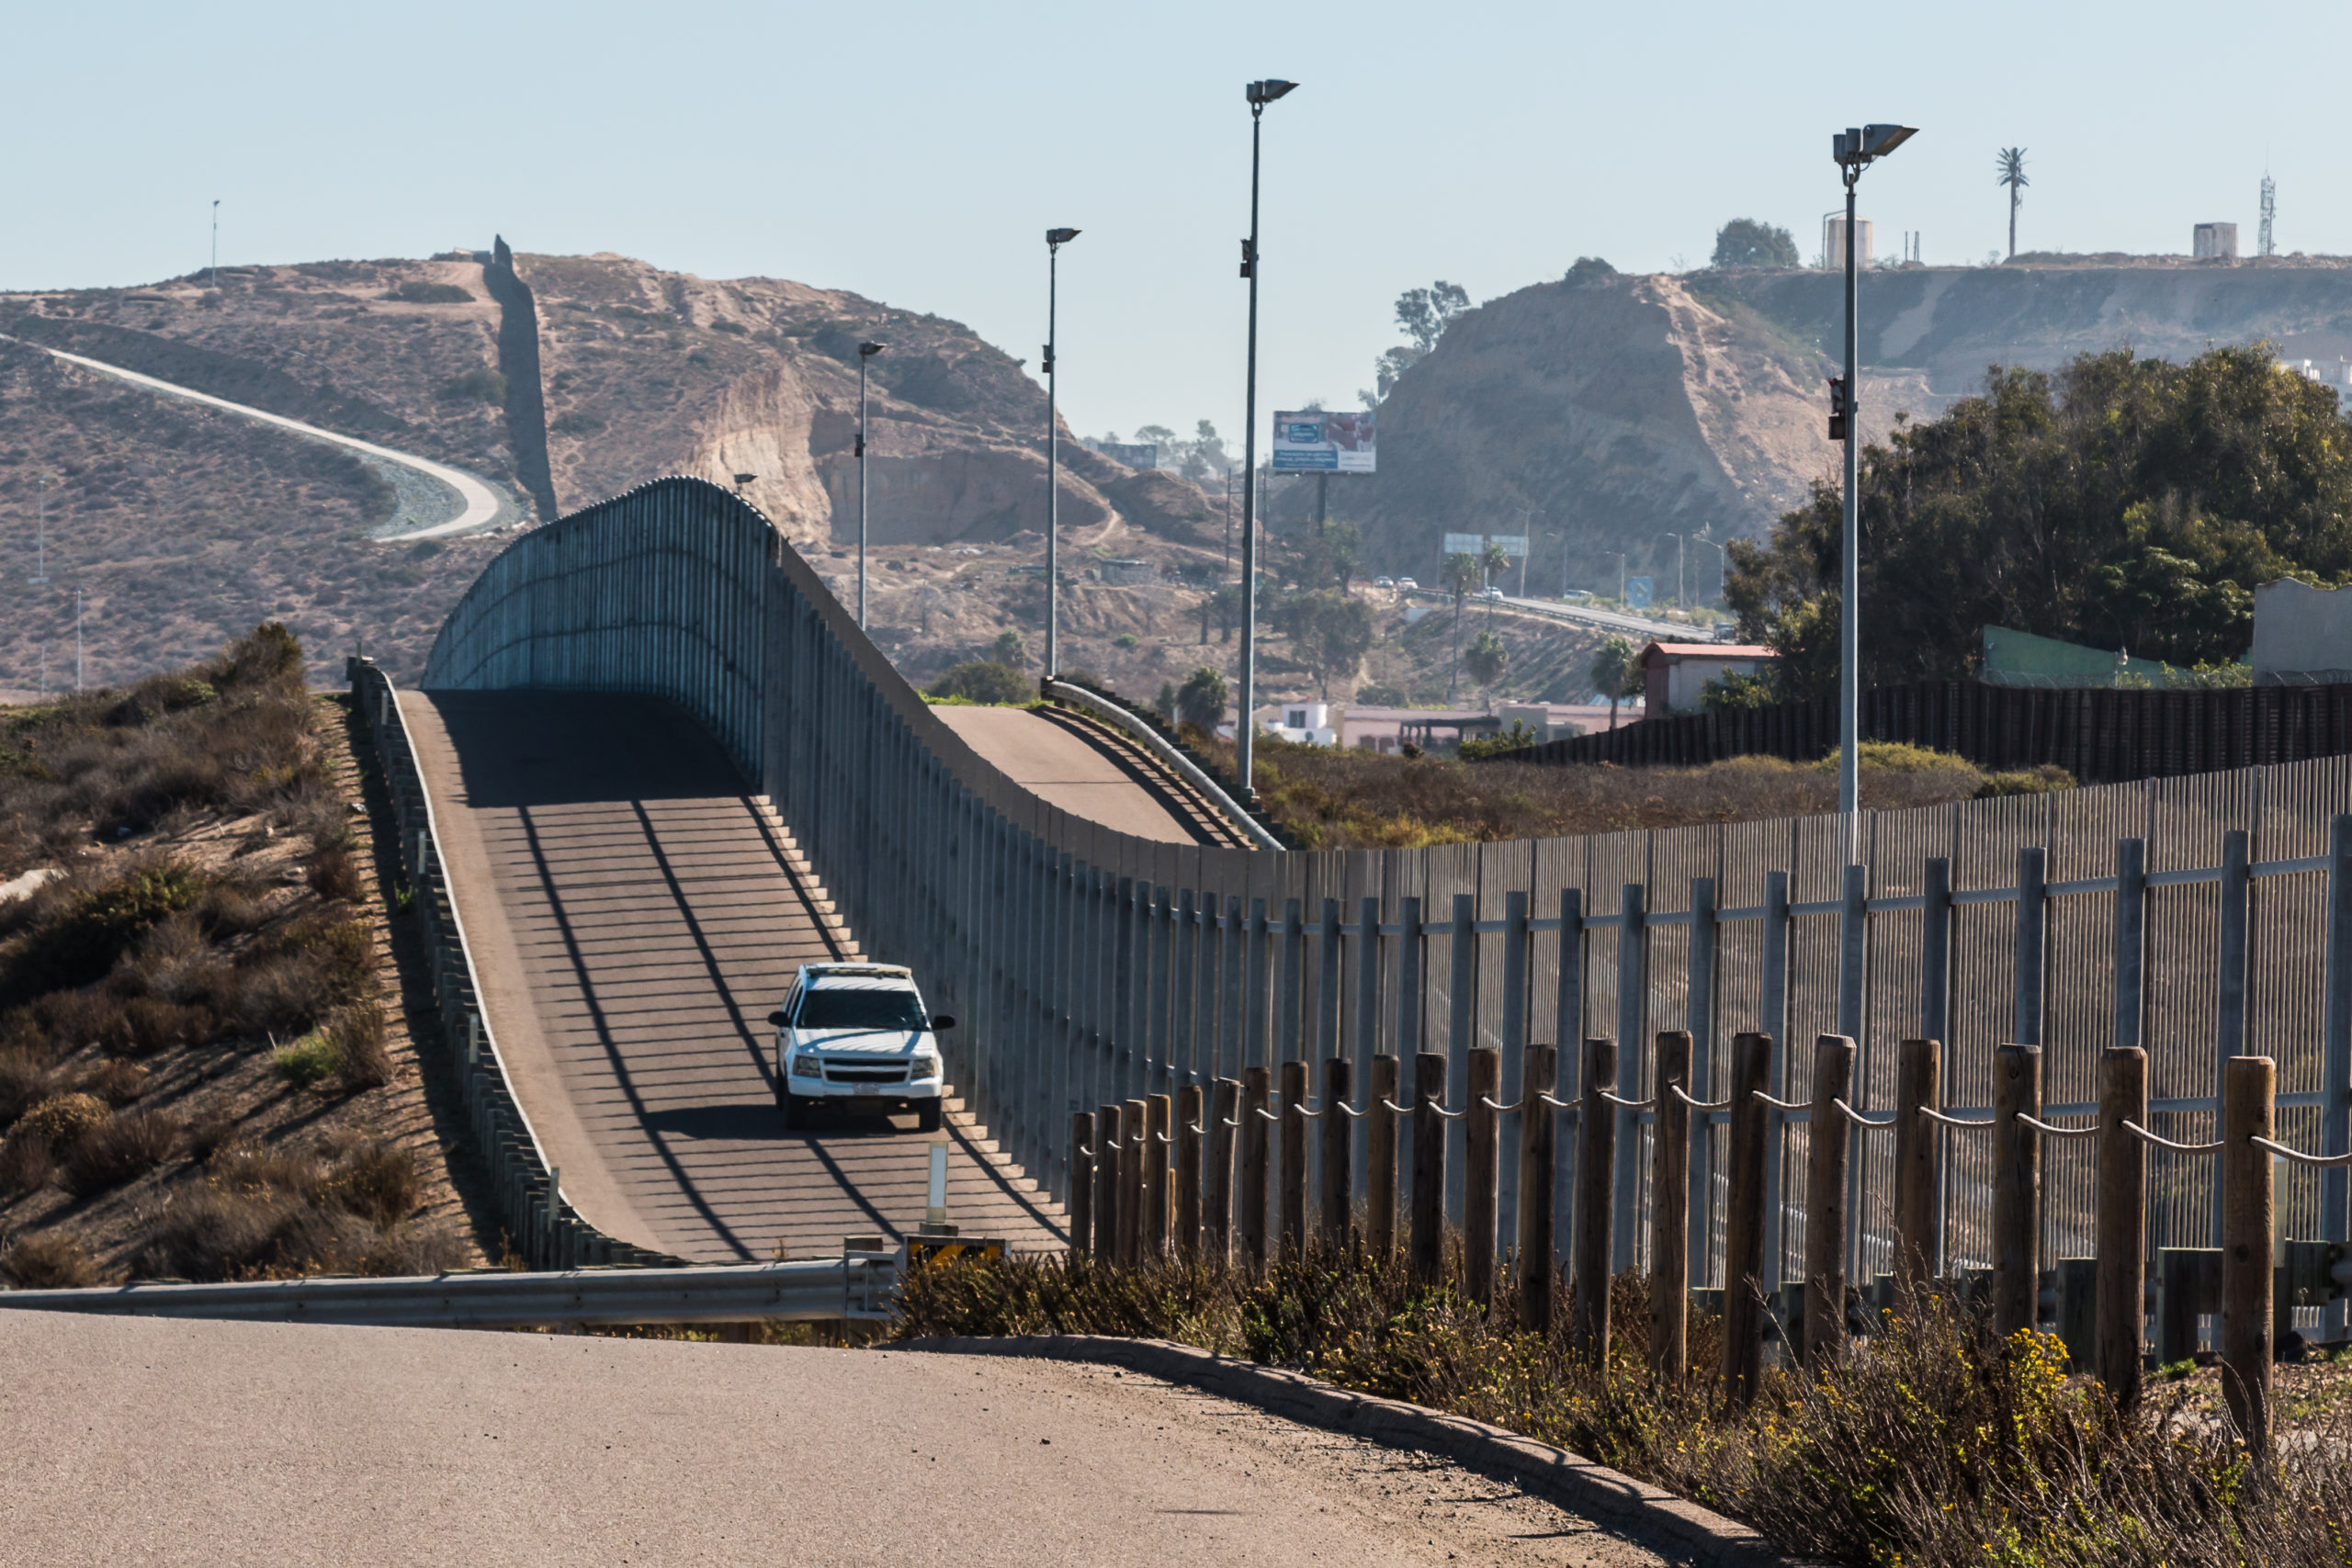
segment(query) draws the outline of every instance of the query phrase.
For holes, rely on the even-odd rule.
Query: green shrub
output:
[[[86,1198],[126,1183],[169,1160],[177,1153],[185,1125],[177,1117],[147,1111],[119,1111],[81,1136],[63,1161],[62,1182],[74,1196]]]
[[[1123,649],[1131,650],[1139,646],[1139,639],[1136,635],[1131,632],[1122,632],[1113,638],[1114,647]]]
[[[464,304],[473,302],[475,296],[462,287],[445,283],[412,280],[401,284],[388,293],[387,298],[402,302],[415,304]]]
[[[167,861],[138,868],[116,883],[69,899],[60,911],[32,930],[0,979],[0,1004],[28,999],[40,994],[87,986],[104,977],[137,937],[172,914],[193,908],[203,891],[203,874],[180,863]]]
[[[476,367],[445,383],[438,391],[445,400],[479,402],[503,406],[507,394],[507,383],[503,374],[488,367]]]
[[[334,1041],[323,1032],[311,1033],[277,1052],[272,1058],[272,1069],[277,1075],[296,1089],[309,1089],[334,1076],[341,1065],[341,1054]]]
[[[382,1140],[363,1136],[324,1141],[305,1150],[273,1152],[232,1140],[213,1149],[203,1181],[178,1189],[149,1225],[134,1264],[141,1276],[209,1280],[284,1277],[329,1271],[379,1274],[440,1271],[462,1258],[462,1244],[447,1230],[422,1225],[409,1219],[423,1199],[423,1176],[413,1153]]]
[[[1038,693],[1027,679],[1019,672],[999,662],[974,660],[951,666],[927,691],[932,697],[960,698],[972,703],[990,705],[1023,704],[1035,700]]]
[[[2077,784],[2071,774],[2055,765],[2045,764],[2028,770],[2002,772],[1987,775],[1975,792],[1976,799],[2036,795],[2073,789]]]
[[[1463,761],[1471,761],[1501,756],[1540,744],[1540,739],[1521,721],[1515,719],[1510,730],[1488,737],[1466,737],[1460,744],[1457,753]]]

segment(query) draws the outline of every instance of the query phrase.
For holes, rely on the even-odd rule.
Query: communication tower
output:
[[[2274,234],[2275,203],[2275,179],[2266,171],[2260,188],[2260,215],[2257,252],[2259,256],[2269,257],[2276,255]]]

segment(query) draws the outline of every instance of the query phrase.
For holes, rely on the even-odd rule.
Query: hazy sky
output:
[[[2006,240],[1995,150],[2029,148],[2023,248],[2186,252],[2193,221],[2234,219],[2250,251],[2265,162],[2279,182],[2279,249],[2352,253],[2346,90],[2313,87],[2352,43],[2352,8],[2335,4],[2156,1],[1865,6],[1834,27],[1832,7],[1743,4],[1195,6],[956,5],[262,5],[18,6],[6,24],[12,69],[0,105],[0,288],[132,284],[203,264],[209,200],[220,197],[223,262],[416,255],[504,235],[526,251],[626,253],[708,276],[783,276],[961,320],[1035,367],[1045,323],[1045,227],[1084,229],[1062,258],[1063,408],[1084,434],[1209,417],[1238,434],[1250,132],[1241,84],[1269,74],[1304,84],[1267,114],[1261,406],[1352,402],[1388,344],[1396,293],[1442,276],[1485,299],[1560,274],[1580,254],[1641,271],[1702,264],[1720,222],[1744,214],[1788,226],[1809,256],[1839,191],[1826,149],[1833,130],[1871,118],[1909,120],[1922,134],[1862,182],[1883,251],[1918,229],[1929,263],[1979,262]]]

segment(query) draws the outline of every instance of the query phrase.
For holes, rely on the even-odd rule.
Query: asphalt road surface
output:
[[[1145,840],[1249,848],[1249,840],[1154,758],[1102,726],[1060,709],[1034,710],[1005,706],[939,706],[933,711],[990,764],[1052,805],[1080,817]]]
[[[521,1103],[575,1208],[606,1233],[698,1262],[837,1256],[846,1235],[902,1235],[924,1218],[928,1139],[914,1133],[914,1117],[828,1117],[809,1133],[786,1133],[774,1103],[772,1011],[801,962],[862,955],[829,942],[808,893],[795,882],[730,760],[682,709],[650,697],[535,692],[401,694],[401,705],[426,782],[490,1021]],[[950,1216],[967,1235],[1002,1236],[1028,1249],[1067,1245],[1066,1215],[956,1107],[950,1106]]]
[[[11,1313],[0,1324],[0,1508],[7,1562],[89,1568],[271,1568],[738,1564],[802,1568],[1005,1568],[1498,1564],[1650,1568],[1662,1559],[1555,1507],[1442,1461],[1287,1424],[1246,1406],[1102,1367],[869,1350],[799,1349],[561,1336],[215,1323]]]

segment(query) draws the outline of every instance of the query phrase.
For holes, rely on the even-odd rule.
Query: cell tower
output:
[[[2266,171],[2260,188],[2260,217],[2257,253],[2260,256],[2270,257],[2276,254],[2274,236],[2275,199],[2275,179]]]

